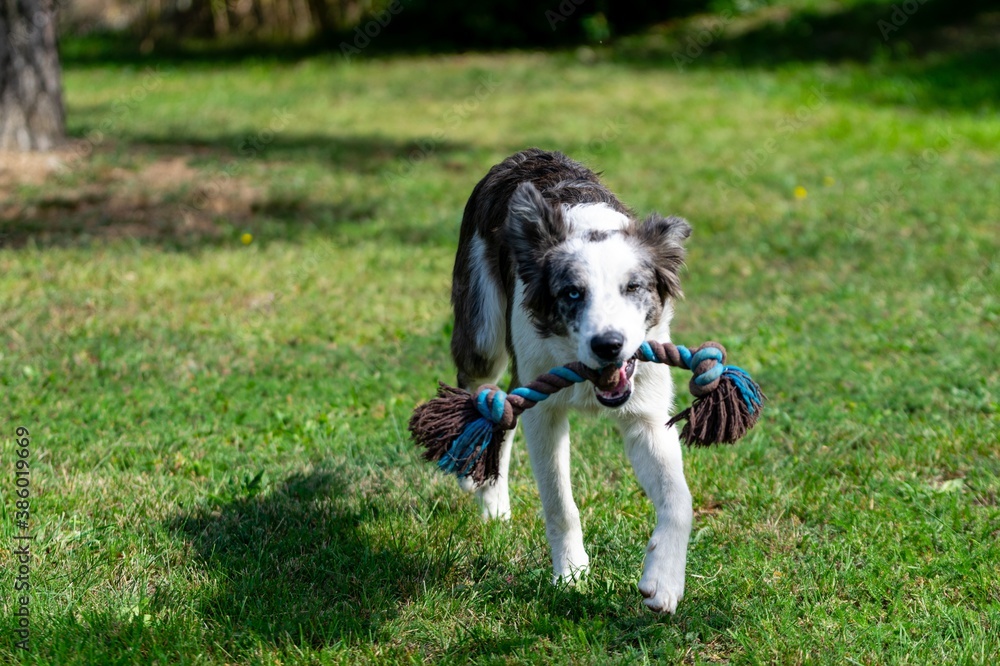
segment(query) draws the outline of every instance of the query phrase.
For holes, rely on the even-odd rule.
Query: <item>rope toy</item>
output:
[[[618,366],[610,365],[599,372],[577,361],[552,369],[531,382],[508,393],[493,385],[482,385],[474,394],[440,383],[436,397],[416,408],[409,421],[409,430],[414,441],[425,448],[424,459],[437,462],[439,468],[462,478],[470,476],[477,486],[498,478],[500,448],[505,432],[515,428],[519,415],[562,389],[587,380],[608,391],[618,384]],[[650,341],[641,345],[634,358],[642,361],[660,363],[691,370],[693,374],[688,388],[695,397],[693,404],[669,420],[666,427],[686,420],[679,437],[688,445],[703,446],[738,441],[756,423],[765,397],[758,386],[742,368],[725,364],[726,354],[723,345],[708,341],[692,351],[683,346]]]

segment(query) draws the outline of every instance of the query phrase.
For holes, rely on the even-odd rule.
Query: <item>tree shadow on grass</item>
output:
[[[174,251],[192,251],[241,243],[242,234],[249,233],[259,243],[261,239],[296,240],[309,232],[331,233],[372,219],[377,213],[376,201],[347,197],[340,201],[323,203],[278,196],[261,196],[251,187],[234,187],[202,197],[191,185],[152,192],[124,193],[110,188],[92,187],[40,193],[34,197],[25,197],[8,208],[0,208],[0,248],[85,246],[94,243],[122,241]]]
[[[211,619],[226,649],[240,651],[247,634],[278,644],[318,647],[343,642],[372,641],[381,625],[395,617],[400,607],[421,594],[424,585],[434,585],[452,566],[447,558],[401,544],[386,548],[369,532],[369,523],[391,521],[406,509],[379,498],[358,502],[364,493],[342,473],[333,470],[292,475],[266,496],[253,496],[259,477],[244,484],[244,497],[179,515],[168,527],[189,543],[197,559],[219,583],[219,589],[202,602],[201,614]]]
[[[380,174],[400,163],[419,162],[430,155],[445,156],[469,149],[467,144],[428,137],[415,137],[411,139],[395,139],[379,135],[353,135],[297,134],[292,130],[275,133],[263,128],[257,132],[231,133],[202,136],[191,135],[180,128],[154,134],[130,134],[125,137],[134,148],[154,156],[171,156],[184,155],[199,159],[251,162],[259,160],[279,162],[316,162],[333,169],[367,175]]]
[[[998,18],[995,13],[998,9],[995,0],[969,0],[961,3],[872,3],[843,6],[833,12],[807,9],[796,12],[778,12],[774,18],[715,44],[716,51],[733,53],[746,65],[769,65],[792,61],[848,61],[867,62],[886,55],[889,50],[900,56],[921,57],[934,52],[958,53],[997,45],[995,30]]]
[[[89,131],[83,128],[73,140],[69,149],[54,159],[61,164],[27,186],[17,181],[17,169],[12,166],[6,172],[15,174],[11,183],[0,177],[0,247],[61,246],[122,239],[169,249],[190,250],[236,242],[248,231],[256,237],[295,240],[308,231],[335,235],[377,218],[384,192],[429,158],[446,158],[469,148],[463,144],[421,138],[398,140],[376,135],[296,135],[292,133],[224,134],[207,137],[189,136],[180,131],[159,135],[124,136],[115,142],[88,143]],[[262,166],[285,170],[309,163],[318,164],[322,170],[347,172],[375,180],[371,187],[346,192],[300,193],[285,190],[278,178],[262,174]],[[382,230],[406,242],[420,242],[427,234],[407,226],[406,220],[397,220]],[[6,156],[0,154],[0,175],[4,170]],[[50,161],[52,156],[40,156],[36,159]]]
[[[862,3],[837,7],[833,10],[770,8],[748,17],[734,18],[710,16],[682,23],[661,36],[662,40],[638,38],[620,50],[617,59],[639,66],[669,67],[683,71],[703,67],[744,68],[748,67],[769,68],[800,62],[833,62],[866,64],[872,71],[842,93],[844,97],[920,108],[977,110],[996,106],[1000,97],[1000,83],[996,63],[1000,61],[1000,8],[994,0],[971,0],[961,3]],[[885,90],[884,78],[905,78],[906,86],[896,94]]]
[[[594,641],[622,649],[642,650],[663,640],[678,645],[677,637],[694,632],[707,641],[732,626],[734,611],[712,598],[684,602],[676,616],[661,618],[641,609],[639,593],[631,584],[619,582],[609,591],[594,583],[589,589],[550,585],[548,568],[535,570],[535,562],[513,561],[500,554],[480,551],[475,540],[452,543],[466,528],[432,517],[416,531],[413,512],[460,511],[475,519],[472,505],[455,487],[445,493],[459,504],[408,505],[378,487],[373,477],[341,469],[292,475],[266,494],[256,494],[260,479],[247,479],[233,496],[178,515],[167,527],[187,543],[198,564],[215,583],[198,603],[200,615],[208,620],[212,641],[234,656],[254,650],[259,641],[316,649],[338,644],[353,646],[378,643],[389,638],[381,629],[411,604],[420,605],[428,590],[450,589],[462,605],[471,607],[477,615],[492,615],[514,603],[523,609],[518,622],[475,623],[456,633],[448,648],[449,658],[512,658],[532,652],[537,642],[558,643],[566,632],[595,631]],[[508,529],[499,523],[488,529]],[[446,531],[434,532],[443,523]]]

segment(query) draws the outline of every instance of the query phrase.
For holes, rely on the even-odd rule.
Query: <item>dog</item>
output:
[[[692,520],[692,500],[684,476],[678,432],[665,427],[673,401],[673,386],[668,366],[650,363],[636,364],[633,354],[647,338],[667,342],[674,301],[681,296],[679,273],[691,227],[685,219],[654,214],[640,222],[599,179],[596,173],[562,154],[533,148],[514,154],[492,168],[475,187],[465,207],[453,275],[452,299],[454,322],[451,349],[461,388],[472,391],[482,384],[497,383],[511,362],[512,386],[575,360],[594,368],[618,365],[618,384],[606,391],[586,382],[562,391],[521,416],[526,443],[543,507],[555,582],[574,582],[590,569],[579,515],[570,486],[570,440],[567,414],[570,408],[606,414],[616,420],[624,437],[626,452],[639,482],[656,508],[656,524],[646,549],[644,570],[638,586],[645,605],[654,612],[673,613],[684,592],[686,555]],[[502,442],[499,478],[477,488],[467,479],[461,482],[466,490],[475,492],[483,519],[510,518],[508,475],[513,429]]]

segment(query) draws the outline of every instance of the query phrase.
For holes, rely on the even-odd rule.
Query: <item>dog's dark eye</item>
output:
[[[643,286],[641,283],[633,281],[634,282],[629,282],[626,288],[627,293],[634,293],[640,290]]]

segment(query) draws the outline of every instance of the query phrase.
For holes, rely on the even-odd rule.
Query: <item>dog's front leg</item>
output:
[[[686,557],[692,522],[692,499],[685,480],[679,439],[675,428],[664,428],[661,422],[654,423],[639,421],[624,427],[627,453],[639,482],[655,507],[657,522],[647,547],[644,570],[638,586],[645,605],[655,612],[673,613],[684,593]]]
[[[552,582],[575,581],[589,570],[589,558],[585,550],[579,512],[572,496],[570,477],[570,453],[569,424],[565,409],[549,405],[541,405],[527,411],[521,417],[529,454],[545,515],[546,532],[551,551],[554,573]]]

